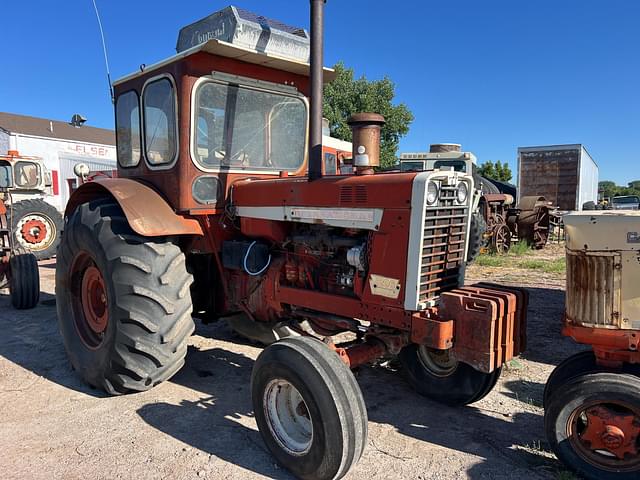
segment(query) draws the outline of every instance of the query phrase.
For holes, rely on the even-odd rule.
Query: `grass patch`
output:
[[[540,270],[546,273],[563,273],[566,269],[566,262],[565,257],[553,260],[544,260],[534,259],[524,260],[520,262],[517,262],[520,268],[535,270]]]
[[[514,256],[518,257],[532,255],[533,251],[529,244],[524,241],[519,241],[513,244],[512,244],[509,250],[508,255],[510,256]]]
[[[501,267],[506,266],[509,262],[508,256],[502,256],[487,254],[480,254],[476,259],[474,263],[480,266]]]
[[[531,251],[527,246],[527,254],[519,254],[516,252],[512,254],[512,250],[506,255],[483,254],[478,256],[475,261],[475,265],[489,267],[508,267],[517,268],[540,271],[547,273],[554,273],[558,274],[566,271],[566,262],[565,257],[554,259],[545,259],[527,258]]]

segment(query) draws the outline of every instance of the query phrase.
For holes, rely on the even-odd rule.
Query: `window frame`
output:
[[[136,89],[130,89],[119,94],[114,107],[115,117],[116,149],[117,163],[119,168],[125,169],[138,167],[145,152],[144,141],[144,126],[142,116],[141,96]],[[118,155],[119,145],[118,136],[117,134],[118,130],[117,117],[118,119],[117,104],[121,97],[130,93],[132,92],[136,95],[138,107],[139,135],[140,154],[137,161],[133,164],[126,166],[121,163]]]
[[[230,82],[212,75],[200,77],[193,85],[191,92],[191,99],[190,104],[191,112],[190,131],[189,152],[192,162],[198,170],[208,173],[227,173],[255,175],[277,175],[284,170],[278,169],[274,169],[270,170],[264,169],[239,168],[218,166],[214,167],[205,167],[197,158],[197,153],[194,149],[197,132],[197,107],[196,103],[198,90],[208,83],[212,83],[227,86],[236,86],[243,89],[250,90],[293,98],[300,100],[304,106],[306,115],[304,142],[304,151],[303,160],[298,168],[294,170],[286,170],[289,174],[293,176],[305,171],[308,163],[308,144],[310,107],[307,97],[300,93],[291,93],[275,88],[271,89],[262,85],[258,86],[249,84],[253,79],[246,79],[248,83],[242,83],[243,78],[237,76],[238,82]],[[267,149],[271,149],[270,138],[266,145]]]
[[[140,102],[141,106],[140,111],[142,126],[141,133],[142,137],[143,153],[146,166],[151,170],[168,170],[174,167],[179,157],[180,146],[179,129],[178,97],[176,83],[172,75],[168,73],[164,73],[152,77],[145,81],[140,96]],[[149,85],[156,82],[164,79],[168,79],[171,85],[174,99],[174,114],[175,140],[176,146],[173,159],[169,162],[158,164],[154,164],[149,161],[147,154],[146,129],[147,127],[146,122],[144,100],[145,91]]]
[[[12,165],[13,181],[15,189],[26,190],[37,190],[41,186],[43,182],[43,178],[41,165],[37,162],[26,159],[19,159]],[[32,165],[36,167],[37,176],[36,181],[34,185],[26,185],[28,186],[20,185],[17,181],[18,175],[16,175],[17,169],[19,164],[23,164]]]

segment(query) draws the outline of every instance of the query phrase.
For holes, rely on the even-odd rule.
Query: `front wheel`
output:
[[[567,358],[556,367],[549,376],[545,385],[543,397],[543,405],[546,409],[549,399],[557,389],[565,385],[570,380],[578,376],[590,373],[595,373],[606,370],[597,365],[595,355],[592,350],[585,350]]]
[[[449,350],[436,350],[420,345],[412,344],[402,349],[399,356],[405,376],[413,388],[421,395],[447,405],[454,406],[460,406],[473,403],[485,397],[495,387],[501,372],[499,368],[490,373],[480,372],[469,365],[456,360]]]
[[[17,202],[9,207],[9,224],[13,226],[14,245],[33,253],[38,260],[48,259],[54,256],[59,243],[63,222],[62,215],[53,206],[42,199],[30,199]]]
[[[194,328],[189,290],[192,280],[186,269],[185,257],[178,246],[167,240],[141,237],[132,231],[119,206],[108,198],[81,205],[70,215],[58,254],[56,273],[56,294],[59,325],[65,347],[72,365],[86,382],[113,394],[147,390],[175,374],[184,364],[188,339]]]
[[[14,308],[19,309],[29,309],[35,307],[38,302],[40,294],[38,263],[34,255],[30,253],[19,252],[11,256],[9,262],[10,271],[9,278],[9,286],[11,301]]]
[[[573,378],[552,393],[548,400],[548,405],[545,410],[545,431],[549,444],[556,455],[561,461],[584,477],[591,480],[635,480],[640,478],[640,378],[630,374],[614,373],[590,373]]]
[[[316,339],[305,337],[288,337],[269,346],[259,355],[252,372],[251,385],[252,398],[257,426],[268,448],[279,463],[300,479],[326,480],[342,478],[359,459],[366,443],[367,433],[367,416],[363,397],[352,373],[336,354]]]

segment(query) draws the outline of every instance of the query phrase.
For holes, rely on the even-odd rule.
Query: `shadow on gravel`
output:
[[[36,308],[28,310],[17,310],[12,308],[9,295],[0,293],[0,318],[2,326],[2,335],[0,335],[0,356],[50,381],[71,389],[96,397],[102,397],[106,396],[103,392],[93,389],[85,384],[73,371],[67,357],[58,328],[57,317],[55,305],[55,296],[41,291],[39,304]]]
[[[404,382],[399,373],[377,368],[368,368],[361,371],[358,378],[367,406],[370,421],[394,426],[396,430],[402,434],[424,442],[424,448],[428,449],[431,444],[470,454],[481,460],[465,472],[469,479],[505,479],[523,475],[527,478],[553,478],[552,471],[557,467],[557,463],[533,452],[540,447],[540,439],[544,439],[542,415],[526,412],[518,412],[512,416],[499,412],[472,406],[458,408],[448,407],[419,396]],[[369,448],[380,451],[376,445],[375,438],[369,436]],[[382,450],[383,455],[390,453]]]
[[[170,381],[203,393],[204,397],[197,401],[182,401],[178,406],[162,402],[145,405],[137,412],[146,422],[161,431],[195,448],[253,472],[275,479],[294,479],[286,472],[275,465],[275,461],[265,447],[258,431],[250,428],[239,422],[240,417],[253,416],[250,394],[250,376],[254,361],[246,356],[218,348],[200,350],[190,347],[185,367],[173,377]]]
[[[565,303],[565,290],[550,288],[537,288],[526,287],[530,294],[527,324],[527,349],[522,356],[526,360],[552,365],[556,365],[569,356],[585,348],[569,338],[562,336],[561,332]]]

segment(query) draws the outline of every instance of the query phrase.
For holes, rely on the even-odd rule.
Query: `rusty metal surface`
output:
[[[573,338],[576,342],[592,346],[599,364],[612,367],[620,367],[623,363],[636,364],[640,364],[640,332],[633,330],[616,330],[578,326],[572,324],[565,319],[565,324],[562,330],[563,335]]]
[[[347,121],[352,131],[352,142],[354,165],[357,169],[366,170],[380,165],[380,146],[381,128],[385,121],[383,116],[375,113],[358,113],[351,116]]]
[[[454,332],[453,353],[458,360],[468,364],[481,371],[490,372],[501,366],[522,352],[526,339],[526,305],[528,301],[527,295],[520,290],[511,288],[484,284],[477,284],[442,294],[439,307],[439,314],[442,319],[452,319],[454,324]]]
[[[520,189],[519,194],[521,199],[526,196],[541,195],[563,210],[575,210],[578,199],[578,189],[580,162],[580,149],[567,149],[547,151],[543,150],[532,152],[524,152],[520,153],[519,171],[520,175],[519,182]]]
[[[467,291],[483,298],[490,299],[494,297],[498,299],[500,304],[500,310],[499,315],[505,319],[502,323],[501,340],[501,348],[506,358],[512,358],[514,355],[514,348],[515,338],[514,334],[515,326],[516,301],[514,295],[502,291],[477,287],[478,286],[464,287],[458,290]]]
[[[518,238],[525,241],[534,247],[539,249],[545,246],[549,237],[550,224],[549,205],[544,196],[527,196],[521,198],[518,207],[519,211],[516,222]]]
[[[416,344],[425,345],[431,348],[442,350],[451,348],[453,344],[454,330],[454,324],[453,320],[447,320],[431,319],[419,314],[414,314],[412,318],[411,329],[411,341]]]
[[[439,143],[437,144],[431,144],[430,146],[429,153],[444,153],[457,152],[461,152],[461,144],[447,143]]]
[[[621,328],[621,270],[620,255],[615,253],[591,253],[587,255],[583,252],[567,251],[566,302],[566,320],[577,325],[607,328]]]
[[[101,179],[81,185],[72,196],[66,207],[65,216],[69,215],[79,204],[87,202],[105,195],[111,195],[118,203],[122,209],[132,229],[137,233],[144,236],[193,235],[203,236],[202,228],[197,220],[186,218],[175,213],[169,205],[159,194],[149,187],[139,182],[128,179],[119,178],[117,179]]]
[[[501,285],[487,282],[479,282],[476,286],[509,293],[515,295],[516,299],[516,309],[514,317],[514,357],[526,351],[527,339],[527,317],[529,301],[529,294],[528,290],[524,288]]]
[[[467,364],[480,371],[489,373],[495,370],[501,363],[498,358],[501,352],[501,335],[502,327],[500,323],[502,319],[499,315],[499,302],[489,299],[469,295],[465,292],[459,292],[455,290],[441,295],[440,300],[440,315],[444,318],[454,319],[454,343],[453,352],[457,360]]]

